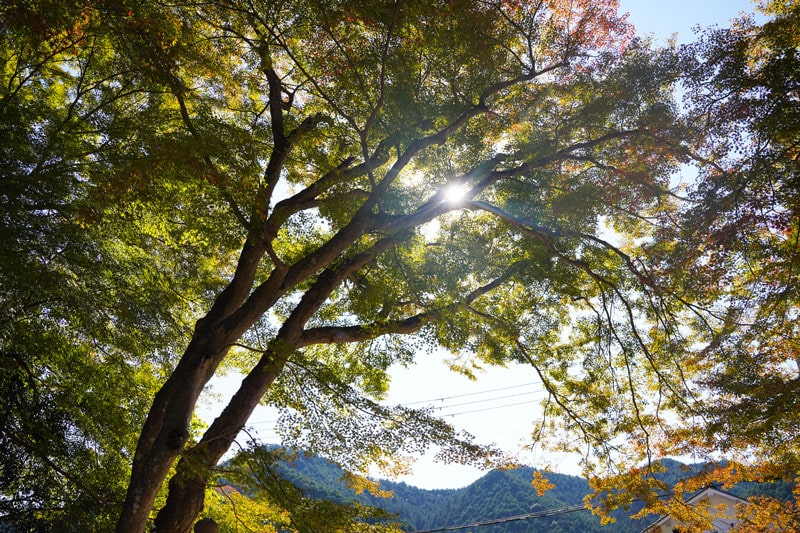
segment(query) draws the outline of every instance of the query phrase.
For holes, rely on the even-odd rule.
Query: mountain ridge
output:
[[[332,462],[317,456],[307,456],[299,453],[290,461],[281,461],[276,466],[277,471],[311,498],[324,499],[344,503],[351,501],[380,508],[396,516],[403,530],[408,533],[434,530],[441,528],[497,521],[499,522],[469,529],[482,533],[585,533],[602,532],[639,533],[659,517],[651,515],[639,520],[631,520],[630,515],[641,509],[641,504],[633,506],[628,512],[621,510],[611,514],[617,521],[604,527],[599,518],[586,509],[573,509],[583,503],[584,496],[590,492],[588,481],[582,477],[548,472],[544,473],[554,487],[539,497],[531,483],[536,469],[526,466],[500,470],[492,470],[466,487],[450,489],[422,489],[403,482],[379,479],[380,490],[392,492],[391,498],[379,498],[368,492],[357,494],[343,482],[344,471]],[[787,498],[791,493],[791,486],[787,484],[758,485],[750,483],[737,486],[730,491],[742,498],[758,493]],[[703,466],[697,465],[690,466],[668,459],[663,461],[666,471],[658,476],[670,485]],[[503,519],[522,516],[529,518],[507,521]]]

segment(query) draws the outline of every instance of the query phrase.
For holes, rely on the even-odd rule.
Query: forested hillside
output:
[[[547,474],[556,487],[539,497],[532,486],[533,468],[525,467],[509,470],[493,470],[467,487],[443,490],[425,490],[403,483],[381,480],[380,488],[392,492],[393,498],[379,498],[366,493],[355,497],[342,481],[342,471],[333,464],[317,457],[306,457],[301,455],[290,464],[279,467],[280,472],[312,497],[335,500],[341,503],[354,497],[363,503],[377,506],[396,514],[405,531],[422,531],[441,527],[481,522],[521,515],[560,510],[582,504],[583,498],[589,491],[588,482],[583,478],[560,474]],[[607,527],[600,526],[600,519],[585,510],[581,510],[481,527],[481,533],[510,533],[545,531],[556,533],[605,531],[638,532],[646,525],[642,522],[631,522],[623,513],[617,513],[619,522]]]
[[[425,490],[402,483],[383,480],[380,484],[381,489],[391,491],[393,498],[378,498],[366,493],[356,496],[348,490],[342,480],[342,471],[335,465],[321,458],[300,455],[290,463],[282,463],[278,468],[281,474],[303,489],[307,496],[337,501],[343,503],[354,498],[363,503],[377,506],[397,515],[406,532],[423,531],[449,526],[473,524],[531,514],[529,518],[471,528],[482,533],[523,533],[545,531],[549,533],[594,532],[639,532],[656,519],[630,520],[627,513],[619,511],[614,514],[618,522],[602,527],[599,519],[587,510],[569,510],[575,506],[582,505],[584,496],[590,492],[588,481],[580,477],[550,473],[546,477],[556,486],[539,497],[531,484],[534,470],[529,467],[506,470],[493,470],[467,487],[444,490]],[[741,497],[766,494],[785,500],[791,498],[791,487],[786,483],[766,484],[745,483],[733,488],[729,491]],[[671,485],[697,471],[701,466],[690,467],[676,461],[664,460],[667,471],[658,476]],[[631,512],[639,511],[640,507],[634,506]]]

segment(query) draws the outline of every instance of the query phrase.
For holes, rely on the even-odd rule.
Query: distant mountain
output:
[[[556,486],[539,498],[531,485],[534,469],[527,467],[505,470],[493,470],[470,485],[459,489],[427,490],[401,483],[384,480],[380,482],[381,488],[393,492],[393,498],[377,498],[369,494],[355,495],[341,480],[343,472],[339,467],[319,457],[301,456],[291,462],[278,465],[278,471],[311,497],[342,502],[356,500],[362,503],[377,506],[397,515],[406,532],[424,531],[441,527],[472,524],[522,515],[533,515],[528,519],[505,522],[481,527],[480,533],[585,533],[602,532],[638,533],[656,520],[657,516],[635,521],[630,519],[627,513],[621,511],[614,514],[618,522],[602,527],[599,518],[584,510],[568,510],[582,504],[584,495],[589,493],[588,482],[581,477],[548,473],[547,478]],[[791,496],[791,485],[778,483],[774,484],[741,484],[730,491],[741,497],[764,493],[785,499]],[[659,476],[672,485],[696,469],[675,461],[666,460],[667,471]]]
[[[509,470],[493,470],[467,487],[450,490],[427,491],[406,485],[385,481],[381,482],[381,487],[394,492],[394,498],[387,500],[371,499],[368,503],[398,514],[410,526],[407,531],[427,530],[439,527],[471,524],[524,515],[539,515],[525,520],[518,520],[480,527],[481,533],[524,533],[541,531],[550,533],[599,532],[618,531],[624,533],[641,531],[649,522],[633,522],[623,513],[618,513],[618,522],[612,527],[601,527],[599,519],[583,508],[575,509],[583,504],[583,498],[589,491],[588,482],[583,478],[558,474],[547,474],[548,479],[556,486],[539,498],[531,485],[534,469],[525,467]]]
[[[467,487],[456,489],[427,490],[392,481],[381,480],[381,488],[393,492],[392,498],[377,498],[369,494],[355,495],[341,482],[342,469],[321,458],[300,455],[296,460],[278,467],[280,473],[306,492],[308,496],[341,502],[354,499],[362,503],[376,506],[396,515],[406,531],[411,532],[449,526],[467,524],[528,514],[546,514],[582,504],[583,498],[589,491],[588,481],[580,477],[549,473],[547,477],[556,487],[539,498],[531,485],[534,469],[527,467],[505,470],[493,470]],[[601,527],[599,519],[588,511],[581,510],[482,527],[480,533],[525,533],[541,531],[550,533],[595,532],[638,532],[653,521],[631,521],[623,512],[617,513],[618,522],[611,526]]]

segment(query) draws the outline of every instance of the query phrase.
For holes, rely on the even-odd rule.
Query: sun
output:
[[[469,190],[469,185],[462,183],[451,183],[444,188],[443,195],[443,202],[454,204],[460,204],[465,198]]]

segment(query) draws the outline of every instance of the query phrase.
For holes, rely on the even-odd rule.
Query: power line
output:
[[[512,389],[535,385],[537,384],[534,382],[498,388],[475,392],[430,399],[406,403],[402,405],[408,406],[426,403],[442,402],[446,400],[471,396]],[[539,390],[531,392],[539,392]]]
[[[444,406],[433,407],[437,410],[441,410],[445,409],[459,406],[470,405],[478,403],[483,403],[496,400],[504,399],[529,395],[537,393],[543,390],[535,390],[526,392],[513,394],[509,395],[497,396],[490,398],[478,400],[472,400],[467,402],[463,402],[451,404]]]
[[[492,410],[504,408],[509,407],[525,405],[530,405],[531,402],[519,402],[515,403],[489,407],[478,409],[466,411],[462,411],[457,413],[444,413],[439,416],[446,417],[453,417],[462,415]]]
[[[453,417],[487,411],[525,405],[530,405],[531,401],[527,401],[523,402],[519,402],[499,405],[453,413],[446,413],[440,412],[438,416],[444,418],[449,417]],[[438,412],[452,407],[477,403],[484,403],[494,401],[500,399],[524,395],[520,394],[518,395],[514,395],[492,398],[474,402],[470,402],[439,407],[435,408]],[[262,421],[250,422],[249,425],[253,427],[260,426],[269,426],[276,427],[273,425],[278,423],[276,419],[271,421]]]
[[[443,402],[447,400],[481,395],[485,394],[535,385],[535,383],[522,384],[485,390],[469,393],[399,404],[405,407],[422,404],[431,404],[437,402]],[[440,412],[444,410],[459,406],[469,405],[492,402],[497,400],[534,394],[545,391],[543,389],[537,389],[531,391],[476,400],[445,405],[429,405],[434,409]],[[447,417],[451,417],[478,412],[527,404],[528,402],[523,402],[519,403],[515,403],[449,414],[443,413],[439,416]],[[264,426],[276,424],[278,420],[251,421],[250,426]]]
[[[484,527],[492,525],[518,521],[528,520],[588,510],[583,504],[553,509],[513,516],[477,522],[455,526],[448,526],[425,530],[418,530],[414,533],[432,533],[448,531],[456,531],[462,529]]]

